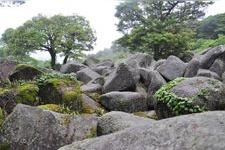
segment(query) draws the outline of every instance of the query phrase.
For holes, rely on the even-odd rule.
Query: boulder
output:
[[[197,114],[193,114],[189,115],[171,118],[158,121],[152,123],[147,125],[138,126],[130,128],[111,134],[73,143],[73,144],[65,146],[58,150],[89,150],[87,149],[96,150],[159,150],[221,150],[225,150],[225,129],[225,111],[215,111],[213,112],[209,112]]]
[[[169,83],[160,89],[156,94],[155,106],[154,106],[157,114],[159,118],[163,118],[172,117],[172,116],[199,112],[207,110],[225,110],[225,87],[223,83],[217,80],[211,78],[203,77],[192,77],[194,78],[178,79],[180,80],[177,79]]]
[[[33,67],[23,64],[18,64],[20,65],[17,65],[12,74],[9,75],[9,80],[12,81],[24,80],[29,81],[27,80],[32,80],[39,75],[42,74],[42,71],[39,70]]]
[[[104,85],[103,88],[103,92],[105,93],[113,91],[134,91],[136,87],[136,86],[133,74],[132,73],[129,69],[128,66],[122,63],[121,63],[116,70],[112,73],[110,75],[106,80]]]
[[[200,67],[200,61],[198,59],[194,58],[188,63],[186,70],[185,71],[184,77],[192,77],[196,76]]]
[[[224,84],[225,82],[225,71],[222,75],[222,80]]]
[[[171,80],[173,80],[177,78],[177,77],[181,77],[183,76],[187,65],[177,57],[173,56],[169,56],[166,61],[162,65],[157,68],[157,71],[165,78],[170,81]]]
[[[77,79],[85,83],[86,84],[90,81],[92,80],[100,77],[100,75],[94,71],[89,68],[84,68],[86,69],[83,69],[77,72]]]
[[[72,78],[64,77],[63,78],[59,77],[53,77],[47,78],[44,76],[46,78],[44,82],[43,83],[39,83],[39,97],[41,98],[41,102],[44,104],[62,104],[75,111],[79,111],[78,112],[82,110],[82,98],[81,96],[82,92],[78,81]]]
[[[155,70],[154,71],[150,71],[151,79],[151,81],[148,87],[147,100],[148,107],[150,110],[154,109],[154,96],[155,92],[159,89],[165,84],[166,84],[166,82],[164,78]]]
[[[209,71],[211,70],[203,69],[199,69],[197,75],[195,76],[200,76],[212,78],[216,79],[221,81],[221,79],[219,75],[215,72]]]
[[[95,67],[96,65],[97,64],[101,61],[92,56],[88,56],[84,61],[83,64],[89,67]]]
[[[60,68],[60,72],[63,73],[70,73],[74,72],[75,73],[82,69],[86,68],[87,66],[84,65],[78,62],[70,62],[68,63],[67,63]]]
[[[205,51],[201,54],[199,55],[201,56],[198,56],[199,61],[200,59],[200,64],[201,68],[205,69],[209,69],[213,63],[219,56],[224,54],[225,52],[225,45],[221,45],[213,48],[211,48]]]
[[[6,59],[2,59],[1,61],[0,59],[0,85],[5,82],[7,82],[9,75],[12,74],[16,67],[19,63],[18,62]]]
[[[130,127],[138,126],[148,124],[150,124],[155,121],[154,120],[141,117],[136,116],[131,114],[117,111],[114,111],[107,113],[98,119],[97,130],[97,135],[99,136],[108,134],[113,133],[118,131],[123,130]]]
[[[101,107],[100,104],[95,101],[85,94],[82,94],[83,104],[83,106],[82,113],[86,113],[90,114],[94,113],[98,110],[102,108]]]
[[[155,62],[155,61],[151,55],[143,53],[137,53],[129,56],[128,57],[125,61],[125,62],[128,66],[133,67],[135,65],[139,67],[145,68],[149,68],[153,66]]]
[[[14,150],[35,150],[39,149],[44,150],[49,150],[58,149],[58,148],[76,141],[82,140],[93,135],[93,131],[97,132],[96,131],[97,123],[97,117],[89,115],[90,116],[79,116],[65,115],[50,111],[46,111],[39,108],[18,104],[13,111],[8,117],[5,121],[2,127],[1,133],[3,137],[1,142],[8,143],[10,144],[10,148]]]
[[[151,82],[152,73],[151,75],[152,72],[153,71],[148,69],[142,68],[139,69],[140,75],[140,82],[143,83],[147,88]]]
[[[99,101],[107,110],[114,111],[132,112],[143,111],[147,110],[147,103],[146,99],[143,94],[142,94],[135,92],[111,92],[109,93],[104,94],[100,97],[100,101]]]
[[[114,62],[112,60],[108,59],[100,61],[97,65],[96,63],[96,66],[105,66],[109,68],[114,67]]]
[[[221,59],[216,59],[213,63],[211,67],[210,66],[209,70],[216,73],[220,76],[222,75],[222,74],[225,70],[225,61],[224,61]]]
[[[97,67],[92,67],[92,70],[96,72],[101,75],[105,75],[105,72],[108,72],[109,68],[106,66],[95,66]]]
[[[91,84],[98,84],[102,86],[103,86],[105,81],[104,77],[100,76],[100,77],[94,79],[89,82]]]
[[[165,63],[166,59],[161,59],[157,61],[156,62],[154,66],[154,70],[155,70],[160,66]]]
[[[94,84],[88,83],[90,84],[82,85],[81,88],[84,93],[95,93],[102,94],[102,86],[98,84]]]

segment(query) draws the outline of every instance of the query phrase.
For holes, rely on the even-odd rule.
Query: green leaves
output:
[[[180,115],[191,113],[195,113],[204,111],[205,108],[200,106],[196,105],[193,104],[193,99],[191,98],[183,97],[179,97],[174,94],[175,93],[170,92],[170,88],[171,89],[180,82],[184,80],[184,78],[178,78],[170,82],[162,87],[156,92],[154,96],[156,100],[165,104],[173,113],[173,114],[177,116]]]

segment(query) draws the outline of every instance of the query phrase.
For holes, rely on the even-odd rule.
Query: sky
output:
[[[84,16],[90,23],[91,27],[96,31],[97,39],[96,45],[93,51],[89,53],[95,53],[105,48],[109,48],[114,40],[119,38],[122,35],[116,31],[116,26],[115,24],[119,21],[114,16],[116,11],[115,7],[121,2],[118,0],[42,0],[44,1],[38,0],[27,0],[25,4],[18,7],[0,7],[0,35],[8,28],[15,28],[21,25],[25,22],[33,17],[38,15],[40,13],[44,15],[51,16],[56,14],[60,14],[67,15],[76,14]],[[218,0],[211,6],[210,6],[206,13],[206,16],[213,15],[220,13],[225,12],[225,0]],[[48,54],[40,53],[32,54],[32,56],[38,59],[45,60],[49,58]]]

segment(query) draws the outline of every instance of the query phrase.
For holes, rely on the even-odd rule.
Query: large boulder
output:
[[[83,64],[89,67],[94,67],[101,61],[92,56],[88,56],[84,61]]]
[[[170,81],[171,80],[173,80],[177,78],[177,77],[181,77],[183,76],[187,65],[181,60],[177,57],[173,56],[169,56],[165,62],[160,66],[157,69],[158,72],[166,79]]]
[[[70,73],[74,72],[75,73],[80,70],[85,68],[88,67],[78,62],[70,62],[68,63],[67,63],[60,68],[60,72],[63,73]]]
[[[109,59],[106,59],[101,61],[97,64],[95,65],[98,66],[105,66],[109,68],[114,67],[114,62],[113,61]]]
[[[96,150],[159,150],[225,150],[225,129],[225,111],[216,111],[214,112],[209,112],[198,114],[194,114],[157,121],[148,125],[138,126],[120,131],[115,133],[99,137],[78,142],[74,142],[73,144],[60,148],[59,150],[89,150],[87,149]]]
[[[151,81],[148,87],[147,100],[148,108],[150,109],[154,109],[154,96],[155,92],[159,89],[165,84],[166,84],[166,82],[164,78],[155,70],[154,71],[150,71]]]
[[[213,48],[211,48],[205,51],[201,54],[199,54],[201,55],[196,58],[200,60],[200,64],[201,68],[205,69],[209,69],[213,63],[217,58],[225,53],[225,45],[221,45]]]
[[[128,66],[122,63],[121,63],[116,70],[112,73],[110,75],[106,80],[104,85],[103,88],[103,92],[105,93],[113,91],[134,91],[136,87],[135,80],[134,81],[134,76],[128,67]]]
[[[82,85],[81,88],[84,93],[95,93],[102,94],[102,86],[98,84],[94,84],[88,83],[90,84]]]
[[[198,59],[194,58],[188,63],[186,70],[185,71],[184,77],[192,77],[196,76],[200,67],[200,61]]]
[[[38,150],[36,149],[45,150],[54,150],[58,148],[76,141],[82,140],[92,135],[94,130],[96,131],[97,123],[97,117],[93,116],[77,116],[65,115],[50,111],[46,111],[39,108],[18,104],[13,111],[8,117],[5,121],[2,127],[1,133],[3,137],[1,142],[8,143],[11,149],[16,150]]]
[[[90,81],[92,80],[100,77],[100,75],[91,69],[90,68],[87,68],[83,69],[77,72],[77,79],[85,83],[86,84]]]
[[[214,72],[218,74],[220,77],[225,70],[225,61],[221,59],[217,58],[219,59],[216,59],[212,65],[209,69],[209,70]],[[225,55],[223,56],[224,58],[225,56]]]
[[[138,67],[144,68],[148,68],[153,67],[153,66],[155,62],[155,61],[151,55],[143,53],[135,53],[137,54],[130,55],[125,61],[126,64],[131,67],[134,67],[134,65]]]
[[[111,111],[113,110],[115,111],[132,112],[143,111],[147,110],[147,103],[146,99],[144,95],[136,92],[111,92],[109,93],[103,94],[100,98],[100,103],[107,109]]]
[[[26,80],[32,80],[39,75],[42,74],[42,71],[39,70],[33,67],[23,64],[19,64],[19,66],[18,64],[14,70],[13,70],[12,74],[9,75],[9,80],[11,81]]]
[[[217,80],[211,78],[203,77],[194,77],[192,78],[187,78],[185,79],[179,78],[167,84],[157,91],[155,95],[156,98],[155,103],[155,109],[157,114],[159,118],[163,118],[172,117],[172,116],[199,112],[207,110],[225,110],[225,87],[223,83]]]
[[[215,72],[211,71],[207,69],[199,69],[196,76],[200,76],[212,78],[219,80],[221,80],[220,76]]]
[[[98,119],[97,130],[97,135],[99,136],[108,134],[116,132],[130,127],[138,126],[146,124],[150,124],[155,121],[154,120],[136,116],[131,114],[117,111],[113,111],[104,115]]]
[[[0,85],[5,82],[7,82],[9,75],[13,73],[14,70],[18,64],[19,63],[11,60],[5,59],[2,60],[0,60]]]
[[[82,113],[86,113],[90,114],[95,113],[99,110],[101,109],[101,108],[100,104],[95,101],[91,98],[85,94],[82,94],[83,104],[83,106]]]

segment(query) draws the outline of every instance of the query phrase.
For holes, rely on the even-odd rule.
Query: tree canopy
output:
[[[5,48],[7,53],[15,56],[21,56],[28,55],[30,51],[31,53],[37,50],[50,52],[51,60],[51,66],[54,67],[56,62],[56,54],[60,54],[65,57],[63,63],[67,62],[68,58],[76,58],[82,55],[82,51],[87,51],[92,50],[96,40],[95,33],[90,26],[88,21],[83,17],[77,15],[69,16],[56,15],[49,18],[43,15],[39,15],[26,22],[21,26],[15,29],[7,29],[2,36],[2,40],[5,44]]]
[[[206,18],[201,21],[199,27],[197,29],[197,36],[198,38],[209,39],[215,39],[219,38],[219,35],[225,35],[225,13],[221,13],[223,14],[219,14],[212,16],[210,16]]]
[[[117,41],[122,45],[129,48],[132,51],[136,51],[147,52],[153,54],[156,59],[168,57],[166,56],[171,55],[176,55],[182,58],[183,53],[190,48],[189,44],[193,38],[194,32],[189,28],[194,25],[193,22],[198,19],[205,15],[204,10],[208,5],[212,4],[212,2],[194,1],[141,1],[137,2],[128,2],[122,3],[117,7],[117,11],[115,15],[119,20],[119,22],[117,25],[118,31],[122,32],[125,35]]]

